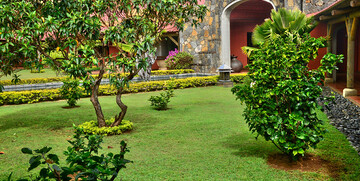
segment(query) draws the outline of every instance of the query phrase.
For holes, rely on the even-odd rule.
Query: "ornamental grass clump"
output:
[[[321,84],[325,78],[325,73],[330,73],[341,60],[344,56],[340,55],[328,54],[324,56],[318,69],[309,70],[308,63],[317,57],[317,53],[320,48],[326,47],[326,38],[312,38],[308,32],[295,31],[290,27],[283,27],[283,32],[269,36],[259,43],[257,48],[245,48],[244,50],[252,61],[247,67],[249,70],[248,76],[249,80],[242,84],[237,85],[233,87],[232,91],[240,101],[246,103],[246,108],[244,112],[244,118],[249,127],[250,131],[264,137],[267,141],[271,141],[277,148],[295,160],[304,155],[306,150],[311,147],[315,148],[318,143],[323,139],[323,135],[326,131],[323,126],[322,120],[319,120],[316,114],[316,110],[322,108],[316,103],[322,92]],[[265,26],[271,25],[269,29],[287,23],[274,23],[279,19],[284,20],[281,16],[283,14],[292,14],[292,11],[281,9],[281,14],[274,11],[272,13],[272,20],[268,20],[262,25],[253,31],[258,31]],[[300,22],[307,22],[306,20],[300,21],[295,18],[293,22],[289,22],[290,25]],[[305,14],[297,18],[304,18]]]

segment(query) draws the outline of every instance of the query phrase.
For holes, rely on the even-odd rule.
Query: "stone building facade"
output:
[[[198,26],[196,28],[189,25],[185,25],[184,31],[179,33],[179,37],[180,49],[183,51],[189,52],[194,55],[196,64],[195,69],[201,70],[207,72],[215,72],[220,65],[225,64],[230,65],[230,54],[232,54],[232,40],[232,34],[231,29],[233,29],[232,25],[232,18],[235,11],[242,8],[244,6],[242,10],[249,10],[253,9],[253,11],[248,11],[254,14],[261,13],[262,9],[258,8],[266,6],[272,9],[276,9],[284,7],[290,9],[299,9],[308,14],[313,13],[325,8],[335,2],[337,0],[201,0],[199,4],[204,4],[209,10],[202,23]],[[260,24],[264,21],[263,17],[256,19],[251,19],[245,20],[244,15],[239,14],[238,22],[241,21],[242,25],[251,26],[253,27],[247,27],[252,29],[255,27],[254,23]],[[246,61],[243,57],[240,61],[246,66]],[[246,41],[244,35],[241,39],[241,41]],[[242,47],[236,47],[238,50]]]

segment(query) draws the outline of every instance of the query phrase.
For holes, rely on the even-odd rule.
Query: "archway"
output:
[[[247,36],[250,36],[246,33],[252,31],[256,24],[261,24],[264,20],[266,18],[270,17],[270,13],[271,9],[276,9],[275,5],[269,0],[236,0],[226,6],[222,13],[221,18],[221,49],[220,58],[223,64],[230,65],[230,58],[232,53],[239,56],[241,55],[241,61],[245,66],[247,63],[247,59],[243,60],[245,55],[238,53],[242,50],[236,51],[234,47],[232,48],[231,43],[233,46],[239,46],[239,50],[241,45],[242,44],[247,45]],[[238,38],[234,37],[232,42],[231,35],[236,35],[236,29],[242,31],[238,34]],[[242,42],[237,45],[236,44],[237,39]],[[231,32],[232,27],[236,28]],[[264,13],[264,9],[266,10]],[[234,52],[230,51],[234,50]]]

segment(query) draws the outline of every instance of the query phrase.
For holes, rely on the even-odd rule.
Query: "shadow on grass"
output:
[[[257,140],[255,139],[255,135],[248,132],[244,133],[238,134],[228,137],[224,143],[222,144],[226,147],[234,150],[233,154],[242,157],[257,157],[266,159],[267,158],[269,154],[277,153],[279,152],[274,145],[273,145],[269,142],[265,141],[262,137],[259,136]]]
[[[20,128],[24,128],[37,129],[37,128],[53,130],[57,130],[65,128],[72,127],[73,124],[78,125],[91,120],[97,120],[95,112],[93,107],[89,104],[81,104],[75,109],[63,109],[64,104],[55,104],[51,103],[47,104],[40,103],[38,104],[26,105],[26,107],[21,107],[21,109],[8,111],[12,113],[6,113],[0,116],[0,132],[12,129]],[[125,119],[131,121],[135,123],[144,124],[145,128],[148,127],[150,128],[152,124],[156,123],[156,118],[151,115],[145,110],[143,108],[130,108]],[[104,106],[102,106],[106,119],[113,117],[118,114],[119,108],[112,105],[108,105],[104,104]],[[7,107],[11,109],[16,107]],[[151,123],[146,123],[152,120]],[[5,109],[1,111],[7,111]]]

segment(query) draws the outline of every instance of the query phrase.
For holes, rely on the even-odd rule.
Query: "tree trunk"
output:
[[[157,57],[155,54],[145,53],[145,56],[146,58],[147,56],[149,65],[146,70],[142,69],[140,70],[138,74],[142,80],[143,79],[145,81],[150,81],[151,75],[151,71],[152,65],[156,62],[154,61],[158,58]]]
[[[123,88],[120,88],[117,93],[116,98],[116,102],[121,109],[121,111],[116,117],[115,115],[115,120],[111,125],[111,127],[118,126],[120,125],[125,116],[127,111],[127,107],[121,100],[122,92]]]
[[[94,84],[92,87],[92,92],[91,97],[90,99],[92,103],[96,113],[98,124],[99,127],[103,127],[106,126],[105,120],[104,118],[104,114],[103,114],[101,106],[98,100],[98,93],[99,87],[105,71],[105,68],[103,64],[100,69],[99,75]]]
[[[127,111],[127,107],[121,100],[122,93],[123,89],[123,87],[122,87],[118,90],[116,98],[116,102],[121,109],[121,112],[117,115],[115,116],[115,120],[111,125],[111,127],[118,126],[120,125],[125,116]],[[134,76],[138,74],[138,71],[134,71],[136,72],[130,73],[130,75],[125,79],[129,80],[131,80],[135,77]]]

